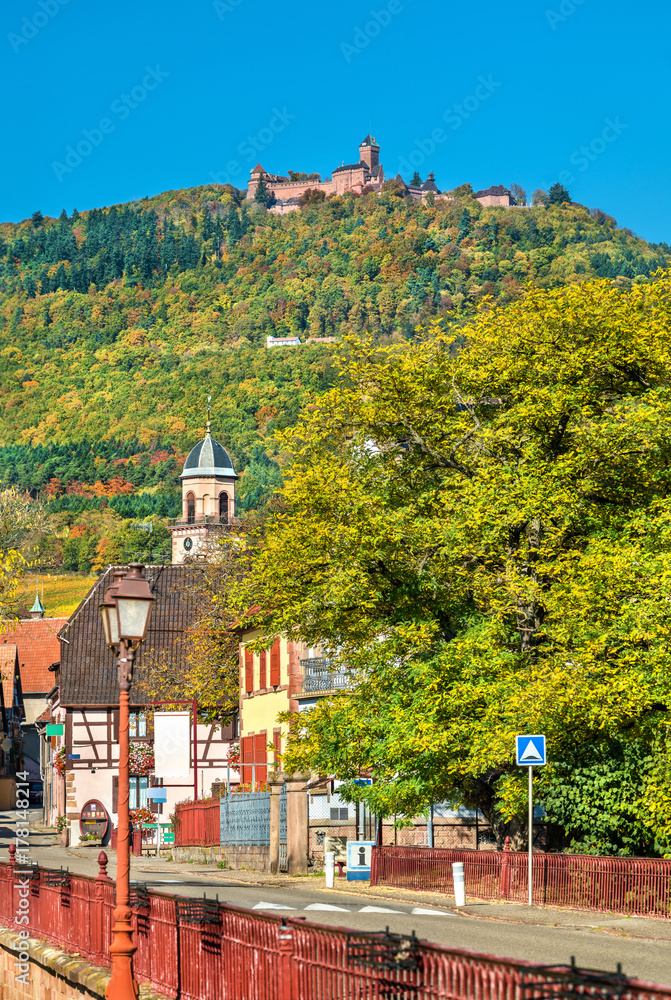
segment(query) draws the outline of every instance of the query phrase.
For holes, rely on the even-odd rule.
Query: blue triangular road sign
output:
[[[536,734],[534,735],[520,735],[516,737],[516,750],[517,764],[521,766],[533,766],[546,764],[546,756],[545,735]]]

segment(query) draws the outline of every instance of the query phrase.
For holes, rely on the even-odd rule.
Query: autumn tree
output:
[[[510,185],[510,191],[516,205],[521,206],[527,206],[527,194],[525,189],[517,183]]]
[[[562,767],[584,768],[599,755],[635,740],[650,759],[637,808],[657,852],[671,845],[664,809],[670,758],[666,724],[671,694],[666,664],[671,572],[671,446],[669,439],[671,356],[666,332],[671,318],[671,278],[626,290],[604,280],[548,292],[534,291],[505,310],[485,308],[474,323],[460,330],[460,342],[436,325],[414,344],[381,349],[368,341],[352,341],[340,358],[340,383],[317,401],[281,442],[287,462],[281,510],[270,519],[238,601],[267,636],[280,633],[325,650],[352,673],[352,689],[301,714],[290,740],[284,767],[305,767],[346,780],[345,794],[366,799],[377,813],[416,813],[432,801],[455,799],[485,811],[500,839],[509,828],[523,842],[524,785],[513,759],[513,736],[519,732],[546,732],[551,764],[537,779],[559,823],[580,836],[578,806],[570,817],[552,789]],[[353,781],[363,770],[377,779],[364,789]]]

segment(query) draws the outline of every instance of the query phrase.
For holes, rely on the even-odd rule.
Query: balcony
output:
[[[230,523],[229,518],[227,515],[220,516],[212,514],[210,515],[191,515],[186,517],[182,516],[176,518],[168,519],[168,525],[183,527],[187,527],[201,525],[225,525]]]
[[[297,699],[334,694],[340,691],[348,689],[351,685],[351,676],[346,670],[332,670],[332,662],[328,657],[302,659],[300,662],[303,673],[303,680],[299,688],[293,690],[293,697]]]

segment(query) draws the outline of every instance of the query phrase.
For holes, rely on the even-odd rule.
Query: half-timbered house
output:
[[[61,648],[58,715],[64,722],[64,734],[52,741],[51,754],[64,756],[66,813],[72,843],[78,841],[81,809],[91,800],[101,802],[115,826],[117,821],[118,760],[119,717],[118,712],[119,689],[114,657],[105,644],[99,605],[112,581],[114,567],[108,567],[59,633]],[[190,641],[189,631],[199,611],[194,575],[201,571],[194,564],[147,566],[145,572],[155,599],[146,639],[138,651],[131,694],[130,744],[152,744],[151,713],[153,706],[143,693],[142,680],[144,665],[152,658],[174,673],[186,667]],[[194,798],[194,779],[198,781],[198,791],[208,795],[213,782],[225,779],[229,749],[237,734],[237,721],[227,726],[197,725],[197,760],[191,748],[189,777],[159,780],[140,766],[131,775],[130,809],[146,807],[168,818],[177,802]],[[164,804],[148,801],[148,790],[154,783],[166,787],[167,800]]]

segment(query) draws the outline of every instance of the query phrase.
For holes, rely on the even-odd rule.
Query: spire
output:
[[[206,431],[208,435],[210,433],[211,419],[211,394],[208,394],[207,401],[207,406],[206,410],[207,414]]]
[[[45,609],[39,596],[39,584],[36,589],[36,595],[34,603],[30,611],[30,615],[32,619],[40,619],[44,617]]]

